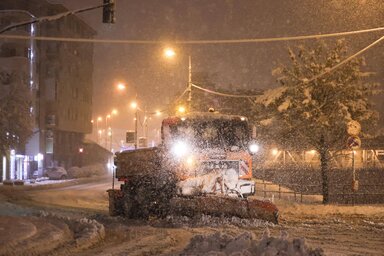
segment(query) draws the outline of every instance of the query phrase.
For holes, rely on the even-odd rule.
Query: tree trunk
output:
[[[324,136],[321,136],[320,143],[321,144],[320,151],[321,170],[322,182],[323,203],[323,204],[327,204],[329,201],[329,155],[327,146],[325,145]]]

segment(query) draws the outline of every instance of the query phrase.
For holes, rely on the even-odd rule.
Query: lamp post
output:
[[[135,101],[131,103],[131,108],[134,108],[135,110],[135,119],[134,117],[135,125],[134,142],[134,148],[137,149],[137,142],[138,138],[137,134],[138,128],[138,114],[137,97],[137,92],[135,96]],[[126,85],[123,83],[121,82],[117,84],[117,89],[120,91],[125,91],[126,89]]]
[[[109,148],[111,152],[113,148],[112,146],[113,142],[112,141],[113,130],[112,123],[112,119],[110,120],[109,133],[109,134],[110,143]],[[118,114],[118,113],[117,109],[112,109],[110,116],[112,117]]]
[[[102,120],[102,117],[99,116],[96,121],[96,127],[97,139],[97,143],[99,143],[100,132],[99,131],[99,122],[103,121]]]
[[[111,115],[109,114],[107,114],[105,120],[105,132],[106,130],[105,135],[105,148],[108,148],[108,142],[109,134],[108,119],[112,118],[111,117]]]
[[[191,61],[191,57],[189,54],[189,61],[188,74],[189,72],[188,77],[188,98],[187,103],[188,101],[188,108],[190,112],[192,108],[191,102],[192,104],[192,70]]]
[[[188,96],[187,102],[188,110],[191,111],[192,107],[192,68],[191,59],[191,55],[189,55],[188,58],[188,84],[187,88]],[[176,54],[176,52],[171,48],[168,48],[164,49],[164,56],[169,59],[173,59]]]
[[[138,138],[137,134],[138,130],[138,112],[137,99],[137,95],[136,93],[135,100],[135,101],[131,103],[131,107],[135,109],[135,119],[134,117],[135,125],[134,142],[134,148],[137,149],[137,144]]]

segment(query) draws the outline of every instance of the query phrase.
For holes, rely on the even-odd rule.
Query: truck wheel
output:
[[[134,207],[134,203],[132,199],[128,197],[130,196],[129,195],[125,195],[123,199],[122,206],[122,211],[124,216],[128,218],[133,218],[134,216],[134,211],[133,213]]]

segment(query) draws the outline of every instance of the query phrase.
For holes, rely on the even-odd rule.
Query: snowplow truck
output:
[[[251,139],[247,118],[240,116],[219,114],[215,112],[191,113],[180,116],[174,116],[166,118],[162,122],[161,132],[162,142],[158,147],[142,148],[120,152],[115,154],[116,178],[124,182],[119,189],[109,189],[109,210],[111,215],[122,215],[130,218],[145,219],[151,216],[164,217],[168,215],[180,215],[192,217],[198,215],[204,214],[220,216],[236,216],[242,218],[253,218],[262,219],[277,223],[278,219],[278,209],[271,202],[259,200],[253,197],[255,190],[255,183],[252,179],[252,154],[258,150],[257,146]]]

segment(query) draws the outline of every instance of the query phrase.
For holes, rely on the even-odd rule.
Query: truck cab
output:
[[[181,181],[179,184],[182,194],[187,195],[197,191],[205,193],[223,193],[236,196],[244,197],[254,194],[254,182],[251,181],[252,175],[252,153],[249,148],[251,145],[250,131],[247,118],[241,116],[229,115],[225,115],[213,112],[205,113],[191,113],[180,116],[174,116],[164,119],[162,123],[162,142],[166,152],[168,152],[170,160],[174,164]]]

